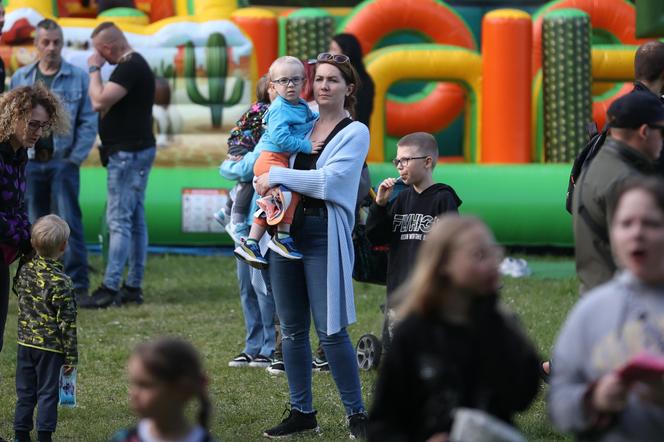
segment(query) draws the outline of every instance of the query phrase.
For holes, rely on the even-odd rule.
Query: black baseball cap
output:
[[[653,124],[659,122],[664,121],[664,105],[656,95],[647,91],[634,91],[619,98],[612,103],[607,112],[610,127],[635,129],[645,124]]]

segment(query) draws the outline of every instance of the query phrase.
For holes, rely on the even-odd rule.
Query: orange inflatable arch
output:
[[[465,22],[450,8],[437,0],[374,0],[355,10],[342,25],[340,31],[354,34],[360,41],[364,55],[370,52],[381,39],[390,33],[401,30],[413,30],[425,35],[435,43],[456,46],[476,50],[477,46],[472,34]],[[399,102],[388,99],[386,108],[387,134],[395,136],[401,136],[414,131],[437,132],[446,127],[458,116],[465,106],[465,90],[455,83],[439,83],[430,94],[421,100],[413,102]]]

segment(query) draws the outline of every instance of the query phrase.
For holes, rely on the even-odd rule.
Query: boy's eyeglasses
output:
[[[349,57],[345,55],[341,54],[334,54],[327,52],[323,52],[325,53],[320,53],[317,57],[317,61],[326,62],[333,61],[337,63],[349,63],[350,61]]]
[[[49,127],[51,126],[50,122],[43,122],[35,120],[32,120],[28,122],[28,128],[33,131],[38,131],[36,130],[43,129],[41,130],[46,131],[51,128]]]
[[[421,156],[417,157],[409,157],[395,158],[392,162],[395,167],[399,167],[399,165],[402,165],[403,167],[407,167],[410,160],[423,159],[429,158],[429,156]]]
[[[294,86],[298,86],[303,83],[304,79],[304,77],[297,76],[295,77],[283,77],[278,79],[272,80],[271,79],[272,82],[281,86],[288,86],[291,82]]]

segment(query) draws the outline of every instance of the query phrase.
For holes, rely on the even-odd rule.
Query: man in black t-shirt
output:
[[[92,306],[104,308],[114,303],[118,304],[132,302],[139,304],[144,301],[141,287],[147,254],[147,229],[144,213],[144,200],[148,177],[155,155],[155,141],[152,131],[152,107],[154,102],[155,82],[153,73],[145,59],[131,48],[122,31],[112,23],[106,22],[99,25],[92,33],[92,41],[95,52],[88,60],[90,80],[89,93],[94,109],[100,113],[99,132],[103,148],[108,156],[108,195],[106,216],[110,236],[107,266],[102,284],[92,295]],[[106,61],[117,66],[106,84],[102,83],[100,68]],[[122,273],[127,262],[129,267],[125,282],[121,285]]]

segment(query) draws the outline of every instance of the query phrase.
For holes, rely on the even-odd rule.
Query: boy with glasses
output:
[[[367,235],[373,246],[389,245],[387,276],[387,297],[386,318],[383,329],[383,348],[385,352],[389,347],[392,327],[390,323],[390,296],[409,276],[419,248],[439,216],[444,213],[457,211],[462,202],[452,187],[445,184],[434,182],[432,174],[438,158],[438,146],[434,136],[424,132],[417,132],[405,136],[398,141],[397,148],[397,156],[393,161],[400,178],[388,178],[380,183],[374,204],[370,208],[367,224]],[[395,185],[399,180],[408,187],[390,201]]]
[[[264,118],[265,132],[254,150],[261,152],[254,166],[254,175],[259,176],[268,172],[272,166],[288,167],[291,155],[301,152],[306,154],[317,153],[322,149],[322,141],[310,141],[305,137],[311,130],[317,115],[312,112],[305,101],[300,97],[305,79],[304,66],[300,60],[291,56],[283,56],[274,61],[269,70],[270,81],[278,95],[273,101]],[[268,263],[261,252],[258,242],[267,229],[267,225],[275,225],[278,231],[269,242],[267,247],[288,259],[302,259],[302,254],[298,251],[290,234],[290,227],[299,198],[297,194],[292,193],[282,186],[271,190],[257,202],[266,219],[255,217],[249,235],[245,243],[239,245],[234,252],[237,257],[255,268],[266,268]]]

